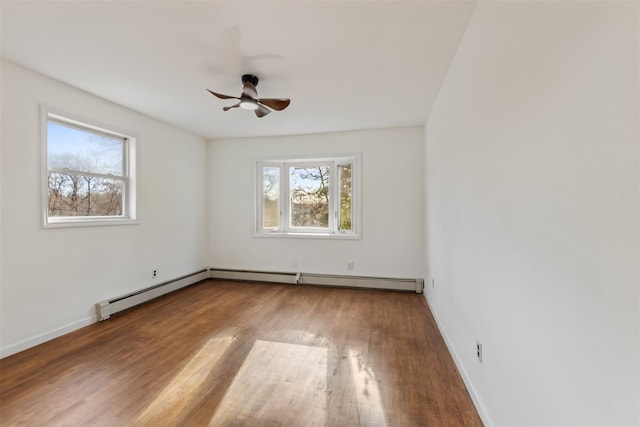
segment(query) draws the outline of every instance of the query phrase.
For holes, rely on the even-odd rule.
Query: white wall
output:
[[[206,143],[201,138],[6,62],[2,62],[1,226],[2,230],[0,275],[1,281],[0,343],[2,357],[95,321],[94,303],[205,268],[206,213]],[[42,229],[40,215],[40,141],[39,106],[41,102],[83,117],[130,131],[138,136],[138,225],[49,229]],[[160,278],[152,280],[151,271],[158,268]]]
[[[410,278],[422,277],[424,196],[423,185],[424,151],[424,135],[421,127],[296,136],[222,140],[210,141],[208,154],[209,176],[210,225],[209,248],[211,256],[209,263],[211,267],[281,271],[294,271]],[[254,159],[261,157],[335,154],[362,153],[362,240],[346,240],[252,237],[255,197]],[[346,271],[348,261],[354,261],[354,272]]]
[[[488,421],[500,425],[639,425],[639,262],[638,41],[638,2],[479,2],[426,126],[428,274],[437,280],[426,296]],[[484,343],[484,364],[475,360],[475,339]]]

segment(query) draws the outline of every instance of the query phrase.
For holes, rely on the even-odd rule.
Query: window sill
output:
[[[43,224],[43,228],[61,228],[84,227],[109,226],[124,225],[135,225],[139,224],[139,221],[135,219],[123,218],[118,218],[84,219],[86,218],[78,219],[66,219],[49,219],[48,222]]]
[[[293,232],[255,232],[252,237],[265,238],[263,237],[270,238],[268,237],[279,238],[291,238],[314,239],[327,239],[350,240],[360,240],[361,238],[360,234],[332,233],[322,233],[300,232],[299,233]]]

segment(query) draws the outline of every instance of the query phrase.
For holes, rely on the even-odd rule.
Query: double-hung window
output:
[[[103,225],[129,223],[135,221],[135,138],[120,131],[55,113],[43,107],[43,212],[44,226]]]
[[[256,235],[291,236],[310,236],[359,238],[359,176],[360,155],[351,155],[342,157],[302,158],[278,160],[260,160],[256,162]]]

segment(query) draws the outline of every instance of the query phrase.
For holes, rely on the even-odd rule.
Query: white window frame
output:
[[[361,153],[344,155],[299,157],[268,159],[254,159],[255,187],[255,195],[254,200],[255,212],[253,229],[255,237],[278,237],[361,239]],[[316,167],[318,166],[328,166],[330,170],[329,177],[329,228],[299,227],[290,227],[290,180],[289,167]],[[263,228],[263,170],[265,166],[279,167],[280,171],[279,182],[279,226],[276,230]],[[338,166],[351,163],[351,191],[352,207],[351,230],[339,230],[340,205],[339,200],[339,181]]]
[[[102,124],[46,105],[40,105],[41,131],[41,202],[42,224],[43,228],[52,228],[86,226],[95,226],[137,224],[136,207],[137,184],[136,177],[136,164],[137,138],[134,133],[111,126]],[[123,188],[122,215],[114,216],[49,216],[48,209],[48,174],[50,170],[48,163],[48,125],[50,121],[90,132],[116,137],[124,140],[123,155]],[[87,175],[98,176],[99,174],[86,173]]]

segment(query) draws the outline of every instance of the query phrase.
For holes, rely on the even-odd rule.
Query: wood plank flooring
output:
[[[0,361],[0,425],[55,426],[355,426],[477,426],[482,424],[421,294],[238,282],[206,281]]]

